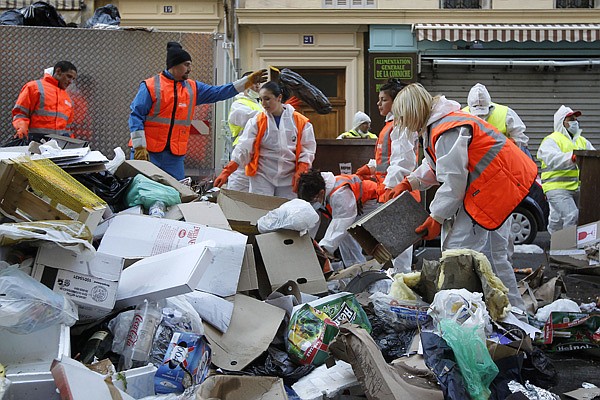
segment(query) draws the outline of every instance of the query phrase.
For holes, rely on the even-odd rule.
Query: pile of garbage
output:
[[[546,307],[531,304],[530,316],[514,314],[508,302],[507,290],[482,254],[468,250],[444,251],[440,260],[425,260],[420,271],[390,276],[375,259],[340,271],[332,271],[328,259],[305,231],[320,219],[309,203],[225,190],[199,194],[146,161],[127,160],[117,148],[112,161],[86,147],[66,149],[50,142],[34,150],[18,147],[0,149],[0,208],[4,217],[0,233],[0,399],[304,399],[456,399],[559,398],[546,390],[556,379],[556,371],[544,351],[566,351],[570,348],[598,349],[600,317],[595,303],[582,310],[578,304],[551,297]],[[539,288],[532,277],[523,283],[532,293]]]

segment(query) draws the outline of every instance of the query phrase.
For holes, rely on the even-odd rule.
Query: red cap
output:
[[[579,111],[573,111],[569,113],[565,116],[565,118],[568,117],[573,116],[578,117],[582,115],[583,114]]]

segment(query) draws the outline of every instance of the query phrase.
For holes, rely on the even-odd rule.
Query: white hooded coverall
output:
[[[253,193],[281,197],[291,199],[298,198],[292,190],[292,179],[295,173],[296,157],[296,142],[298,134],[293,117],[294,108],[288,104],[283,104],[284,109],[278,127],[272,114],[267,113],[267,128],[261,142],[257,173],[249,178],[249,191]],[[253,116],[247,123],[237,146],[233,150],[231,159],[241,166],[247,165],[252,157],[254,144],[258,130],[257,125],[257,116]],[[316,150],[316,143],[312,124],[307,122],[302,133],[301,151],[298,161],[312,165]]]
[[[463,126],[448,130],[437,139],[435,146],[436,164],[425,154],[422,164],[407,178],[413,187],[423,191],[435,185],[440,185],[430,205],[430,214],[437,221],[442,223],[441,243],[442,251],[452,249],[469,249],[481,252],[487,256],[495,273],[509,290],[508,296],[511,305],[525,311],[525,306],[517,288],[517,283],[512,266],[508,259],[507,247],[510,227],[508,219],[497,230],[499,239],[505,238],[503,243],[489,241],[490,231],[475,223],[464,209],[463,202],[466,191],[469,173],[467,166],[469,158],[468,147],[472,134],[470,127]],[[434,106],[427,124],[429,126],[451,112],[460,110],[460,104],[441,96]],[[429,142],[427,127],[423,136],[424,144]]]
[[[577,203],[578,191],[559,189],[550,190],[545,193],[549,203],[550,210],[548,226],[548,232],[551,234],[568,226],[572,226],[577,225],[578,215],[578,208]],[[547,138],[541,143],[537,153],[537,158],[545,163],[548,169],[553,170],[560,170],[567,169],[573,165],[572,156],[574,152],[562,152],[556,142],[551,138]],[[562,134],[574,144],[581,135],[581,128],[576,134],[571,135],[564,126],[563,122],[567,115],[574,111],[570,108],[562,105],[554,115],[554,131]],[[586,150],[595,150],[590,142],[585,139],[586,145]]]
[[[247,96],[245,92],[243,92],[236,95],[230,109],[228,120],[229,123],[244,128],[247,122],[260,111],[251,108],[239,99],[245,99],[257,104],[262,110],[262,107],[257,99]],[[230,175],[227,182],[227,188],[233,190],[248,192],[249,190],[249,180],[245,173],[244,166],[240,165],[237,170]],[[241,135],[242,131],[238,134]]]

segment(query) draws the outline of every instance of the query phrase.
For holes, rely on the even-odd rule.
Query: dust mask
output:
[[[251,89],[247,89],[247,93],[248,97],[255,99],[259,99],[260,95],[258,93]]]
[[[573,135],[577,134],[579,131],[579,122],[575,120],[576,121],[569,121],[569,126],[567,127],[567,131]]]

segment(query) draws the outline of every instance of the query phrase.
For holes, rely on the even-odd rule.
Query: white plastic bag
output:
[[[74,325],[78,318],[78,312],[75,304],[61,294],[55,292],[15,267],[10,267],[0,271],[0,320],[0,328],[4,328],[13,333],[20,334],[28,334],[45,328],[60,323],[70,326]]]
[[[427,313],[433,318],[436,334],[440,332],[438,323],[444,319],[450,319],[466,327],[478,326],[477,332],[485,342],[486,332],[491,332],[490,317],[483,299],[483,295],[477,292],[473,293],[465,289],[451,289],[449,290],[442,290],[436,293]]]
[[[118,147],[113,150],[115,154],[115,157],[106,164],[106,169],[110,174],[114,174],[118,168],[126,159],[125,155],[123,151],[120,147]]]
[[[278,208],[269,212],[257,220],[258,229],[260,233],[264,233],[276,231],[280,229],[287,229],[297,231],[302,235],[318,224],[320,219],[319,215],[313,208],[311,204],[301,199],[294,199],[285,203]]]
[[[542,322],[546,322],[550,316],[551,312],[573,312],[577,313],[582,312],[578,304],[572,300],[568,299],[558,299],[553,302],[537,310],[535,317],[536,320]]]

